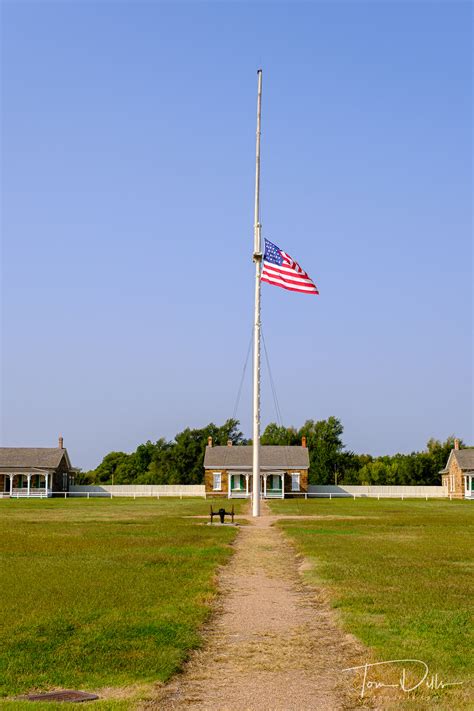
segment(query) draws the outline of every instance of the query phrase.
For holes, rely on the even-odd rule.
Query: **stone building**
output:
[[[205,488],[207,496],[220,496],[230,498],[249,498],[252,491],[252,468],[253,446],[235,446],[229,441],[227,446],[212,446],[212,437],[209,437],[204,459],[205,479]],[[308,481],[309,457],[305,436],[301,446],[282,446],[260,445],[260,462],[261,494],[263,498],[284,498],[288,496],[307,493]]]
[[[459,449],[459,440],[455,438],[454,447],[451,451],[445,468],[440,472],[442,476],[442,485],[447,488],[448,495],[452,498],[461,498],[474,499],[474,448]]]
[[[67,450],[63,447],[63,438],[59,436],[58,447],[54,448],[34,448],[0,447],[0,496],[18,498],[45,498],[69,492],[69,485],[73,483],[74,473],[78,470],[72,467]]]

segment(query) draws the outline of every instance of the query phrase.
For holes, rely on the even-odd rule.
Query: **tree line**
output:
[[[307,420],[299,429],[270,423],[261,436],[261,444],[266,445],[299,445],[305,435],[310,457],[309,480],[311,484],[405,484],[434,485],[442,483],[439,471],[445,466],[454,442],[453,436],[447,438],[444,442],[434,439],[429,440],[424,451],[375,457],[369,454],[357,454],[347,449],[342,441],[343,425],[338,418],[332,416],[325,420]],[[230,419],[220,426],[211,423],[202,428],[188,428],[177,434],[171,442],[162,437],[155,442],[148,441],[138,446],[135,452],[129,453],[113,451],[106,455],[98,466],[91,471],[79,473],[76,477],[77,484],[201,484],[204,477],[203,463],[208,437],[213,437],[213,445],[226,445],[229,439],[235,447],[251,443],[239,429],[239,420]]]

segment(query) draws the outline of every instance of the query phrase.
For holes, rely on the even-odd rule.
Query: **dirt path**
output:
[[[217,610],[208,630],[204,647],[193,655],[184,672],[159,690],[156,698],[144,707],[171,711],[185,709],[228,711],[336,711],[347,709],[363,708],[349,678],[339,672],[342,668],[359,663],[361,650],[353,638],[343,633],[336,625],[333,614],[321,593],[302,584],[298,568],[299,562],[294,550],[281,532],[271,525],[274,521],[264,503],[263,516],[240,530],[235,545],[235,554],[230,564],[223,569],[219,578],[220,596]]]

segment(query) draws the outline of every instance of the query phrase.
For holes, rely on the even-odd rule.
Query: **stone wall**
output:
[[[443,481],[447,488],[450,495],[454,498],[464,498],[465,490],[462,471],[457,462],[455,456],[451,456],[448,473],[442,477]]]
[[[214,470],[205,470],[205,475],[204,479],[205,485],[205,491],[208,495],[217,496],[228,496],[228,474],[227,470],[221,470],[218,469]],[[214,491],[213,486],[213,479],[214,473],[221,473],[221,491]]]
[[[291,481],[291,474],[300,474],[300,493],[306,493],[308,490],[308,470],[288,470],[285,479],[285,495],[298,492],[292,492]]]

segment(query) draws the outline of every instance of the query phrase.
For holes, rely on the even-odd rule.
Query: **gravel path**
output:
[[[235,544],[235,555],[219,576],[220,595],[216,612],[208,628],[204,647],[193,654],[183,673],[158,690],[156,697],[141,708],[171,711],[187,709],[222,711],[327,711],[364,708],[347,675],[340,673],[340,669],[360,663],[363,650],[354,639],[340,630],[322,592],[302,584],[299,568],[301,564],[292,546],[278,529],[271,524],[275,521],[264,503],[262,517],[241,528]]]

